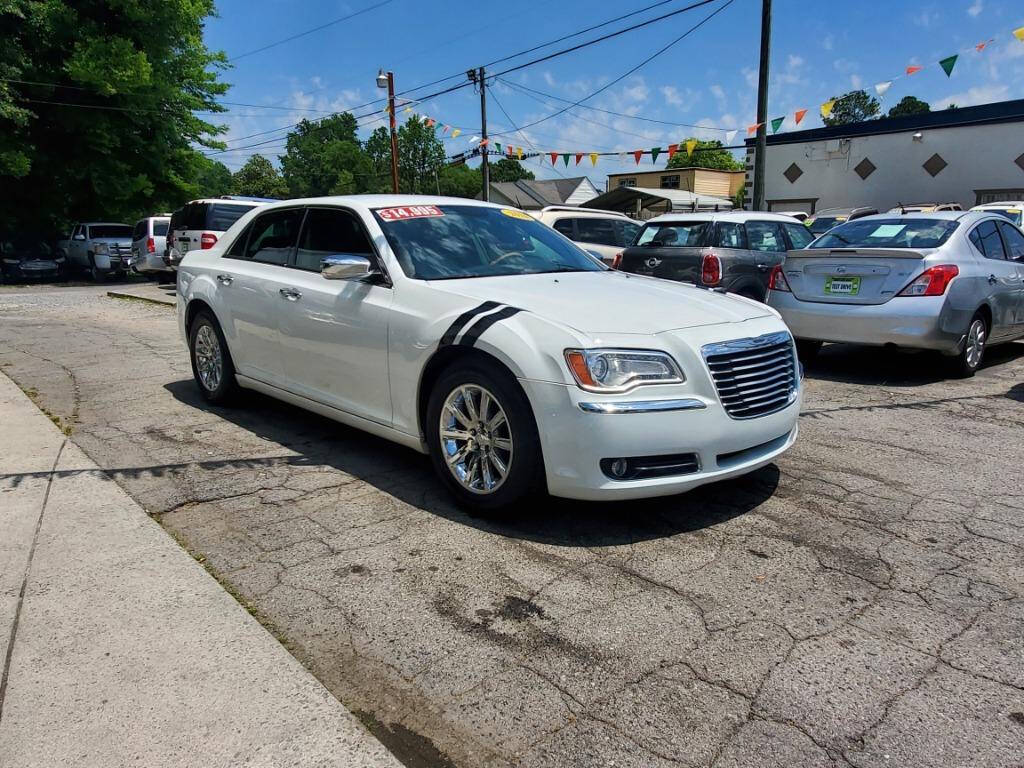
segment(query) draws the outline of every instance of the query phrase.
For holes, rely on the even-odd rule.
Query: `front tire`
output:
[[[543,481],[543,461],[538,433],[529,402],[516,381],[505,371],[496,365],[473,361],[454,364],[442,374],[431,392],[427,407],[425,431],[432,462],[439,477],[461,506],[480,513],[493,513],[511,506],[540,489]]]
[[[802,339],[796,339],[796,345],[797,353],[800,360],[805,363],[809,362],[815,359],[822,348],[823,342],[819,341]]]
[[[952,361],[954,375],[964,378],[973,377],[982,363],[989,334],[988,324],[981,313],[976,313],[969,324],[963,347],[958,355]]]
[[[91,280],[96,283],[100,283],[104,281],[105,275],[96,265],[94,256],[90,255],[89,258],[89,272]]]
[[[225,340],[217,322],[206,310],[198,312],[189,329],[189,347],[193,373],[200,392],[206,401],[216,404],[225,404],[236,391],[237,386],[233,364]]]

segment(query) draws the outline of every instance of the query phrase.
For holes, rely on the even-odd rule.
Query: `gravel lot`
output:
[[[106,287],[0,287],[0,367],[71,433],[76,442],[254,611],[307,667],[411,766],[858,766],[1021,766],[1024,760],[1024,344],[992,349],[987,367],[972,381],[949,380],[934,357],[830,346],[808,371],[800,440],[780,462],[745,479],[654,502],[602,505],[551,500],[498,522],[471,518],[452,506],[420,455],[259,396],[247,394],[237,408],[211,408],[199,401],[172,309],[105,297]]]

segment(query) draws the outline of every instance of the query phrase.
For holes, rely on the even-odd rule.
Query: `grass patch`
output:
[[[66,436],[71,436],[73,429],[73,424],[70,422],[64,422],[61,417],[55,414],[45,407],[40,400],[39,391],[33,387],[24,387],[19,384],[18,385],[22,391],[51,422]]]

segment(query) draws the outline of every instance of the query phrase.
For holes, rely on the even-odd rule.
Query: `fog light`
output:
[[[610,468],[612,475],[619,478],[625,477],[629,470],[629,466],[627,460],[622,458],[612,460]]]

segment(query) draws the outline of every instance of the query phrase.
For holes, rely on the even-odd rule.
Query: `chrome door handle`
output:
[[[990,275],[988,278],[988,282],[991,284],[995,284],[999,281],[998,280],[995,275]]]
[[[283,288],[279,290],[280,295],[290,301],[296,301],[301,298],[302,294],[298,291],[293,289],[287,289]]]
[[[225,285],[230,285],[233,281],[233,276],[225,274],[217,275],[217,280],[221,283]]]
[[[759,270],[763,272],[768,271],[771,267],[767,264],[760,263],[756,265]]]

